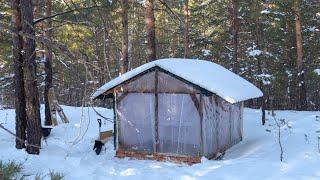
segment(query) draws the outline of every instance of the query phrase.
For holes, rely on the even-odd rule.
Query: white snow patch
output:
[[[213,0],[204,0],[206,1],[202,2],[201,6],[205,6],[211,3]]]
[[[319,32],[319,29],[317,27],[313,26],[314,27],[309,27],[304,30],[306,32]]]
[[[270,74],[262,73],[264,74],[260,74],[256,76],[261,79],[263,84],[266,85],[272,84],[271,83],[272,78],[273,80],[273,76]]]
[[[247,51],[248,55],[254,57],[261,55],[263,52],[263,51],[256,49],[254,50]]]
[[[266,10],[263,10],[259,13],[264,14],[270,14],[271,13],[269,9],[264,9]]]
[[[203,56],[210,56],[211,55],[211,51],[206,49],[202,49],[202,52]]]
[[[320,76],[320,69],[314,69],[314,71],[313,72]]]

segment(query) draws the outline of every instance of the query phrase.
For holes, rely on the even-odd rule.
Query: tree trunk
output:
[[[185,0],[185,2],[183,6],[184,18],[184,58],[188,58],[190,53],[189,42],[189,9],[188,0]]]
[[[122,49],[121,54],[119,66],[120,64],[119,73],[120,74],[122,74],[128,71],[128,33],[128,17],[127,13],[128,9],[128,0],[121,0],[121,13],[122,31]]]
[[[294,109],[295,105],[295,95],[294,90],[295,92],[294,84],[294,80],[291,78],[294,76],[288,75],[287,78],[287,90],[288,94],[287,95],[288,103],[286,106],[287,109]],[[292,61],[293,58],[291,50],[292,45],[290,36],[287,36],[285,39],[285,44],[284,50],[285,48],[284,54],[285,64],[288,64],[288,68],[291,70],[294,69],[294,64]],[[290,21],[286,21],[286,32],[287,34],[291,34],[291,26]]]
[[[52,52],[48,45],[45,45],[45,61],[44,68],[46,76],[45,77],[44,97],[45,109],[45,125],[52,125],[51,112],[49,97],[49,91],[52,87],[52,75],[53,77],[52,70]],[[50,40],[51,40],[52,36],[52,29],[51,31],[52,26],[52,22],[50,18],[48,19],[47,20],[45,34],[46,38]],[[51,14],[52,8],[52,4],[51,0],[46,0],[45,2],[46,4],[45,16],[50,16]]]
[[[156,60],[156,48],[155,29],[155,21],[153,8],[154,0],[146,0],[145,3],[145,20],[146,38],[146,48],[147,62],[152,62],[150,61]]]
[[[23,58],[21,52],[22,52],[23,44],[23,40],[21,36],[15,33],[12,34],[13,49],[14,71],[15,102],[16,122],[16,136],[22,140],[26,140],[26,106],[24,89],[23,72]],[[12,0],[12,23],[13,29],[18,32],[22,30],[21,17],[21,12],[19,8],[20,0]],[[16,147],[17,149],[21,149],[25,147],[25,144],[17,139],[16,140]]]
[[[262,30],[261,27],[261,23],[259,19],[257,19],[256,22],[255,36],[256,40],[256,45],[259,50],[261,49],[261,44],[260,46]],[[265,125],[266,119],[265,113],[266,107],[266,101],[267,97],[265,93],[261,98],[258,99],[260,106],[261,104],[262,116],[262,125]],[[262,63],[261,56],[260,54],[257,58],[258,68],[257,66],[259,75],[262,75],[263,73],[262,68],[263,70],[263,65]],[[264,93],[264,86],[263,81],[261,78],[259,81],[259,89],[261,89]],[[264,77],[259,77],[262,78]]]
[[[301,24],[300,5],[300,0],[295,0],[295,24],[296,44],[297,49],[296,47],[297,55],[296,61],[297,69],[297,98],[297,106],[296,106],[298,110],[307,110],[306,89],[304,81],[304,72],[302,62],[303,53],[302,46],[302,41]]]
[[[41,146],[41,139],[42,135],[41,130],[41,124],[40,113],[39,98],[36,75],[36,65],[35,56],[36,58],[35,49],[35,40],[24,36],[23,40],[23,44],[24,76],[24,85],[26,101],[27,133],[27,140],[28,144],[36,145],[37,146]],[[32,0],[23,0],[20,5],[21,9],[22,19],[22,29],[24,33],[34,36],[35,34],[33,22],[33,9]],[[31,146],[27,146],[27,152],[30,154],[40,154],[40,149],[36,147]]]
[[[232,40],[233,49],[232,56],[232,67],[234,72],[237,73],[238,73],[239,70],[238,63],[237,53],[238,49],[238,43],[239,25],[238,13],[239,5],[239,0],[232,0],[232,30],[231,28]]]

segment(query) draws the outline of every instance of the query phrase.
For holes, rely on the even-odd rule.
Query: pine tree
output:
[[[155,30],[155,26],[154,7],[154,0],[146,0],[145,3],[145,20],[146,38],[146,48],[147,62],[152,62],[150,61],[156,60],[156,43]]]
[[[41,139],[42,135],[41,130],[40,107],[39,102],[39,97],[37,84],[36,69],[36,63],[35,59],[36,55],[35,48],[35,40],[31,38],[35,36],[35,32],[33,22],[33,9],[32,0],[23,0],[20,5],[22,18],[22,32],[27,35],[23,37],[23,52],[24,68],[23,66],[24,72],[24,85],[26,101],[26,106],[27,128],[27,143],[35,146],[27,145],[26,151],[30,154],[39,154],[40,150],[37,146],[41,147]]]
[[[23,44],[23,38],[19,33],[22,29],[21,15],[20,6],[20,0],[12,0],[12,24],[14,31],[12,34],[13,49],[14,73],[15,100],[16,123],[16,136],[22,140],[26,140],[26,103],[24,90],[23,71],[23,58],[22,54]],[[16,140],[16,148],[21,149],[25,147],[24,143],[17,139]]]
[[[120,61],[120,72],[118,73],[122,74],[128,71],[128,63],[129,65],[128,58],[128,12],[127,12],[129,7],[128,6],[128,0],[121,0],[121,14],[122,32],[122,47]]]
[[[45,45],[45,62],[44,66],[45,74],[45,86],[44,93],[45,113],[45,125],[52,125],[51,112],[50,104],[49,99],[49,93],[51,88],[52,91],[52,80],[53,76],[52,67],[52,61],[53,55],[52,51],[48,45]],[[52,20],[49,18],[46,23],[46,30],[45,35],[48,40],[51,40],[52,38]],[[47,0],[45,1],[46,7],[45,14],[48,18],[51,14],[52,8],[52,4],[51,0]]]

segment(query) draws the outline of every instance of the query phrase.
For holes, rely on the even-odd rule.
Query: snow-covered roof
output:
[[[263,96],[262,91],[246,80],[223,67],[210,61],[187,59],[170,58],[168,59],[162,59],[150,62],[136,68],[110,81],[101,87],[94,93],[92,95],[92,99],[96,98],[105,92],[143,72],[149,69],[154,67],[158,67],[163,69],[167,71],[207,90],[219,96],[228,102],[233,103],[240,102],[246,100]]]

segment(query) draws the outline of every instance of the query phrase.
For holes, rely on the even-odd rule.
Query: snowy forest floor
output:
[[[33,179],[37,175],[45,175],[51,170],[65,174],[65,179],[143,179],[212,179],[320,179],[320,154],[318,144],[320,133],[320,112],[275,111],[277,120],[284,119],[289,123],[281,128],[281,136],[284,153],[284,161],[280,163],[280,150],[278,142],[278,128],[272,116],[268,113],[266,126],[261,126],[261,110],[245,109],[244,114],[244,137],[242,142],[228,150],[222,160],[207,160],[203,158],[201,163],[190,166],[183,164],[145,160],[118,159],[114,157],[113,142],[109,141],[105,148],[98,157],[92,149],[94,142],[98,135],[98,125],[96,121],[98,117],[91,108],[86,108],[63,106],[65,112],[70,121],[70,124],[61,124],[53,129],[47,140],[47,144],[43,141],[40,156],[29,155],[23,150],[15,150],[15,138],[0,128],[0,160],[5,162],[11,160],[22,163],[24,168],[22,172],[29,179]],[[11,130],[15,130],[15,114],[13,109],[0,110],[0,123]],[[112,110],[97,108],[100,113],[112,118]],[[103,130],[112,129],[113,125],[109,123],[104,123]],[[43,120],[44,110],[42,105],[41,110]]]

